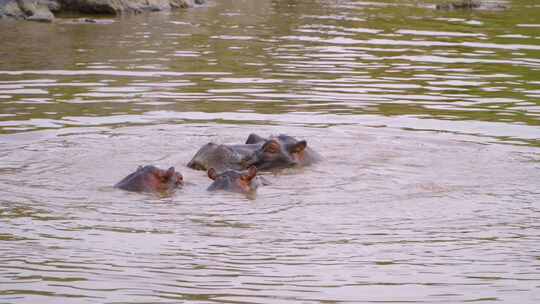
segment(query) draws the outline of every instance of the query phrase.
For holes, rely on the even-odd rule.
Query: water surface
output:
[[[337,303],[392,302],[457,303],[472,302],[537,303],[540,299],[540,153],[540,10],[535,0],[501,2],[510,8],[502,11],[435,11],[433,2],[291,1],[217,1],[196,9],[129,16],[86,25],[59,18],[53,25],[1,21],[0,53],[0,303]],[[199,147],[208,142],[233,143],[243,142],[252,131],[264,136],[283,133],[308,140],[308,145],[322,154],[325,160],[314,166],[263,174],[272,184],[260,189],[255,199],[236,194],[206,192],[210,181],[204,173],[184,167]],[[187,185],[170,197],[126,193],[111,186],[143,163],[175,168],[183,173]]]

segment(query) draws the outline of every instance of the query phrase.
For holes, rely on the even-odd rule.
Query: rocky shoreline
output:
[[[172,9],[193,7],[204,3],[204,0],[0,0],[0,19],[9,18],[23,20],[45,22],[53,22],[56,13],[71,12],[85,14],[97,14],[118,15],[128,13],[138,13],[146,11],[167,11]]]

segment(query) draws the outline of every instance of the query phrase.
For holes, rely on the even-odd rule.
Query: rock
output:
[[[20,8],[16,0],[0,0],[0,18],[5,18],[9,17],[17,19],[22,19],[26,18],[24,13]]]
[[[61,7],[60,3],[54,0],[43,0],[44,4],[45,2],[51,12],[59,12],[61,8]]]
[[[126,13],[138,13],[144,11],[166,11],[172,8],[186,8],[194,6],[196,4],[205,2],[202,0],[59,0],[62,10],[76,12],[91,14],[112,14],[116,15]]]
[[[465,0],[461,1],[438,4],[434,7],[438,10],[471,10],[475,9],[488,10],[503,10],[508,8],[501,3],[485,1]]]
[[[25,19],[31,21],[47,22],[51,22],[54,20],[54,16],[49,8],[49,0],[0,0],[0,17],[9,17],[17,19]]]
[[[467,9],[471,9],[479,7],[480,4],[476,1],[464,0],[465,1],[458,2],[454,2],[438,4],[436,5],[436,9],[441,10],[452,10]]]
[[[48,3],[38,0],[17,0],[19,6],[26,16],[26,19],[30,21],[47,22],[51,22],[54,20],[54,16],[50,10],[49,11]]]
[[[101,18],[97,19],[87,18],[60,18],[56,21],[62,24],[93,24],[104,25],[113,23],[116,21],[113,19],[105,19]]]
[[[188,1],[184,0],[170,0],[170,3],[171,7],[176,8],[186,8],[190,7]]]
[[[198,5],[203,4],[205,0],[0,0],[0,18],[8,17],[16,19],[24,19],[34,21],[38,21],[51,22],[54,18],[53,12],[73,12],[87,14],[106,14],[117,15],[125,13],[137,13],[145,11],[166,11],[175,8],[186,8]]]
[[[51,22],[54,20],[54,16],[50,10],[49,9],[39,8],[41,9],[37,9],[33,15],[26,18],[26,20],[30,21],[43,22]]]
[[[59,0],[60,6],[62,7],[62,11],[67,11],[84,13],[91,14],[117,14],[122,11],[123,5],[121,0]]]

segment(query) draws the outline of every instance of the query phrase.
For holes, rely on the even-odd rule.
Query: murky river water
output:
[[[77,24],[63,18],[52,24],[1,22],[0,34],[0,303],[334,303],[393,302],[459,303],[476,301],[514,303],[540,303],[540,4],[533,0],[505,2],[509,9],[502,11],[451,12],[434,10],[431,2],[406,1],[274,1],[217,1],[192,10],[107,19],[95,24]],[[210,180],[201,172],[184,167],[199,147],[208,142],[235,143],[243,141],[251,131],[264,135],[284,133],[301,138],[324,156],[324,161],[312,167],[265,174],[271,185],[260,188],[255,200],[236,194],[206,192]],[[188,185],[170,197],[126,193],[111,186],[141,164],[173,165],[182,172]]]

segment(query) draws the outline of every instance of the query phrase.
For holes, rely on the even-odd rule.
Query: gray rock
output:
[[[59,2],[55,0],[43,0],[43,1],[48,7],[50,11],[54,13],[54,12],[58,12],[61,10],[61,6]]]
[[[173,8],[188,8],[203,4],[207,1],[203,0],[169,0],[170,3]]]
[[[486,10],[503,10],[508,8],[504,4],[493,1],[489,1],[483,0],[485,1],[473,0],[460,0],[462,1],[449,2],[435,5],[436,10],[471,10],[475,9]]]
[[[54,20],[54,16],[50,10],[48,4],[49,0],[0,0],[0,18],[8,17],[18,19],[25,19],[30,21],[51,22]]]
[[[16,0],[0,0],[0,17],[5,18],[9,17],[12,18],[18,19],[22,19],[26,18],[24,13],[19,6]]]
[[[195,6],[195,4],[203,3],[203,0],[58,0],[63,10],[75,12],[94,14],[112,14],[116,15],[126,13],[136,13],[144,11],[166,11],[175,8],[186,8]]]
[[[84,13],[91,14],[119,14],[122,10],[124,5],[121,0],[58,0],[62,8],[62,11],[67,11]]]
[[[63,24],[91,24],[104,25],[113,23],[116,21],[113,19],[105,19],[101,18],[97,19],[89,18],[59,18],[56,22]]]
[[[8,17],[18,19],[24,19],[34,21],[50,22],[54,20],[54,16],[52,12],[76,12],[86,14],[106,14],[117,15],[125,13],[136,13],[144,11],[166,11],[175,8],[187,8],[204,3],[204,0],[0,0],[0,18]]]
[[[54,20],[54,16],[50,10],[49,11],[48,3],[40,0],[17,0],[19,6],[26,16],[26,19],[30,21],[47,22],[51,22]]]

